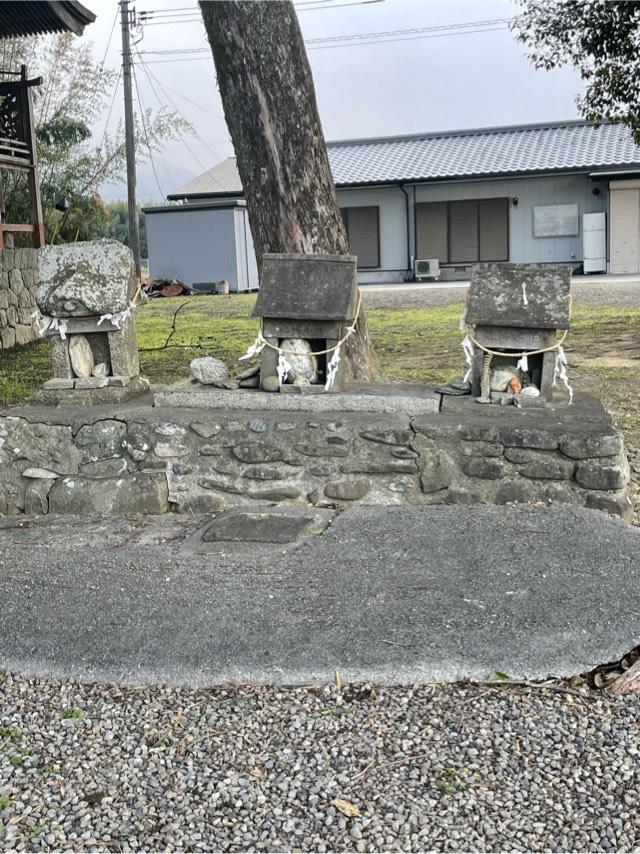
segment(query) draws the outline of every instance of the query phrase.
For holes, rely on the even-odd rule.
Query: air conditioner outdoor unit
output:
[[[418,280],[426,278],[434,279],[438,279],[440,275],[440,267],[438,259],[416,259],[414,267],[415,278]]]

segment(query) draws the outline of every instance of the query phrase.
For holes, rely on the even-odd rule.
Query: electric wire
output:
[[[140,116],[147,149],[156,184],[162,200],[166,197],[161,187],[155,165],[151,148],[145,114],[139,89],[135,68],[136,67],[132,66],[134,84],[140,111]]]
[[[503,25],[509,22],[514,18],[501,18],[464,22],[423,27],[415,27],[397,30],[382,31],[313,38],[305,41],[309,45],[332,42],[339,42],[355,40],[365,40],[371,38],[379,38],[445,31],[454,31],[469,28]]]
[[[187,23],[202,22],[200,11],[196,8],[185,7],[170,14],[168,10],[145,10],[140,12],[138,16],[141,23],[145,25],[157,25],[175,23]],[[336,3],[331,0],[308,0],[308,3],[294,3],[295,10],[302,12],[319,10],[324,11],[336,8],[344,8],[350,6],[370,5],[385,2],[385,0],[352,0],[352,2]]]
[[[166,91],[161,83],[155,75],[148,69],[137,48],[135,48],[140,60],[141,65],[151,88],[162,109],[165,108],[163,103],[158,94],[153,82],[155,81],[167,100],[176,112],[180,112],[173,100]],[[187,141],[182,131],[178,128],[178,133],[186,149],[191,155],[194,160],[204,172],[209,170],[197,156]],[[219,156],[202,138],[196,131],[195,136],[217,157]],[[221,189],[225,189],[221,182],[211,176]]]
[[[114,89],[103,132],[100,143],[98,147],[100,149],[102,149],[106,136],[110,119],[116,98],[118,90],[119,83],[122,75],[122,70],[120,67],[115,83]]]
[[[308,50],[313,50],[340,47],[352,47],[371,44],[381,44],[399,41],[405,41],[430,38],[435,38],[491,32],[508,29],[508,24],[513,18],[501,18],[426,27],[364,33],[359,33],[348,35],[332,36],[310,39],[305,42]],[[140,56],[195,56],[200,53],[209,54],[209,47],[199,48],[181,48],[141,51]],[[155,63],[159,60],[151,60]]]
[[[102,60],[100,64],[103,68],[106,60],[107,54],[110,46],[118,16],[119,12],[118,6],[116,7],[116,11],[108,40]]]

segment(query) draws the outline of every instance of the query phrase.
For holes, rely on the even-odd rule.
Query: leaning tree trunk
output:
[[[316,101],[313,80],[295,10],[290,0],[201,0],[200,5],[217,72],[218,85],[246,199],[250,224],[259,266],[262,253],[344,254],[348,251],[347,237],[338,205]],[[378,367],[362,311],[356,333],[347,340],[346,353],[352,377],[358,381],[369,381],[378,375]]]

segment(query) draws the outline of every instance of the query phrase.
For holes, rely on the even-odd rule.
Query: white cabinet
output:
[[[583,265],[584,273],[593,273],[606,272],[606,213],[591,213],[583,215]]]

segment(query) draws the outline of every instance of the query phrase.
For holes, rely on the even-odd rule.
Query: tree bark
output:
[[[622,695],[630,693],[640,693],[640,659],[637,659],[619,678],[615,680],[609,688],[609,692],[616,695]]]
[[[338,205],[316,101],[313,80],[295,10],[290,0],[201,0],[200,7],[213,55],[226,120],[234,146],[259,267],[262,253],[344,254],[348,252],[347,237]],[[362,383],[377,378],[379,370],[362,310],[356,332],[347,342],[346,355],[352,378]]]

